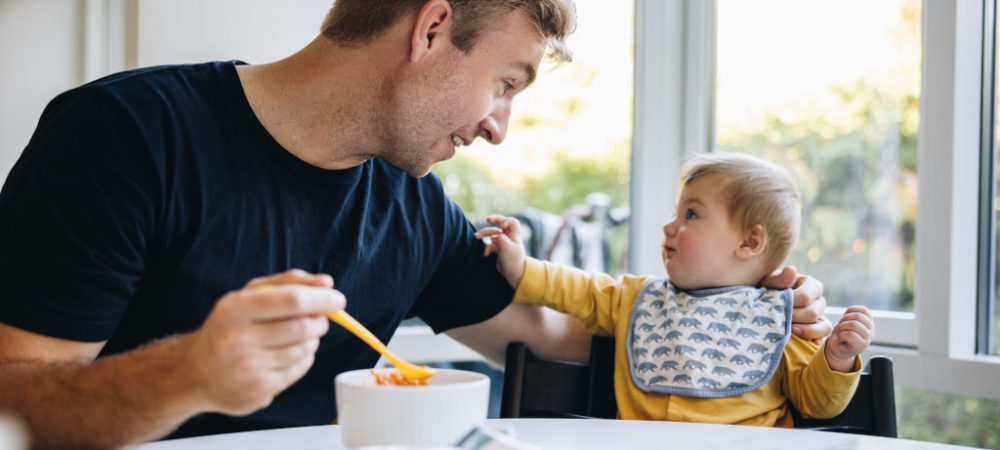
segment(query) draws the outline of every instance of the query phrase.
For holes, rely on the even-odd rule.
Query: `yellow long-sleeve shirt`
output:
[[[526,264],[524,275],[515,294],[515,302],[548,306],[581,319],[592,334],[616,337],[614,386],[620,419],[656,420],[791,427],[792,419],[786,404],[786,398],[806,417],[825,418],[836,416],[846,408],[856,388],[860,373],[860,358],[856,358],[854,371],[850,374],[830,370],[824,355],[814,343],[792,336],[785,348],[780,364],[772,378],[758,389],[741,396],[710,399],[643,392],[632,383],[626,349],[630,315],[634,304],[650,277],[638,276],[624,276],[616,279],[604,274],[590,274],[579,269],[552,264],[529,258]]]

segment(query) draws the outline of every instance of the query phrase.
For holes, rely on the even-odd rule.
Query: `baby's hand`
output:
[[[487,218],[487,222],[496,226],[482,229],[475,233],[475,237],[479,239],[488,238],[484,252],[484,257],[494,253],[497,253],[497,269],[513,288],[517,288],[524,273],[525,259],[525,251],[520,236],[520,222],[516,219],[500,215],[492,215]]]
[[[854,371],[854,358],[868,348],[872,340],[875,326],[871,314],[865,306],[851,306],[846,310],[844,315],[834,328],[824,347],[825,356],[830,368],[837,371],[848,373]]]

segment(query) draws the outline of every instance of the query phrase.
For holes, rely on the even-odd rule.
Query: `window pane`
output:
[[[618,273],[625,271],[627,228],[624,224],[628,193],[632,119],[633,2],[577,1],[578,27],[567,42],[574,53],[573,62],[559,64],[543,61],[536,83],[515,98],[507,137],[499,147],[480,141],[470,147],[460,148],[456,158],[436,165],[434,172],[440,176],[447,192],[475,223],[494,213],[527,215],[538,220],[534,225],[535,234],[543,237],[533,254],[571,264]],[[590,218],[588,213],[596,209],[599,213]],[[551,244],[556,235],[561,244]],[[579,245],[569,245],[576,237]],[[573,208],[588,203],[591,207]]]
[[[917,0],[889,0],[874,2],[863,0],[763,0],[759,1],[719,0],[717,10],[716,149],[751,153],[785,166],[796,176],[804,199],[803,222],[800,240],[788,262],[823,281],[830,305],[864,304],[876,309],[913,311],[917,171],[916,144],[919,117],[921,1]]]
[[[935,442],[983,448],[1000,448],[1000,428],[996,426],[1000,421],[1000,401],[988,399],[952,395],[911,388],[905,388],[897,386],[896,391],[898,426],[898,433],[900,438]]]

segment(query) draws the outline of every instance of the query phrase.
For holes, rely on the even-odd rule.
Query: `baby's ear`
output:
[[[748,259],[761,254],[766,250],[767,246],[768,236],[766,231],[762,225],[758,224],[753,226],[744,233],[744,238],[737,251],[736,256],[742,259]]]

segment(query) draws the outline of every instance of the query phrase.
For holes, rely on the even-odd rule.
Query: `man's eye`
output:
[[[503,88],[502,93],[505,94],[514,89],[514,85],[508,81],[504,81],[503,84]]]
[[[696,212],[692,209],[688,209],[685,215],[685,219],[689,220],[698,218],[698,216]]]

